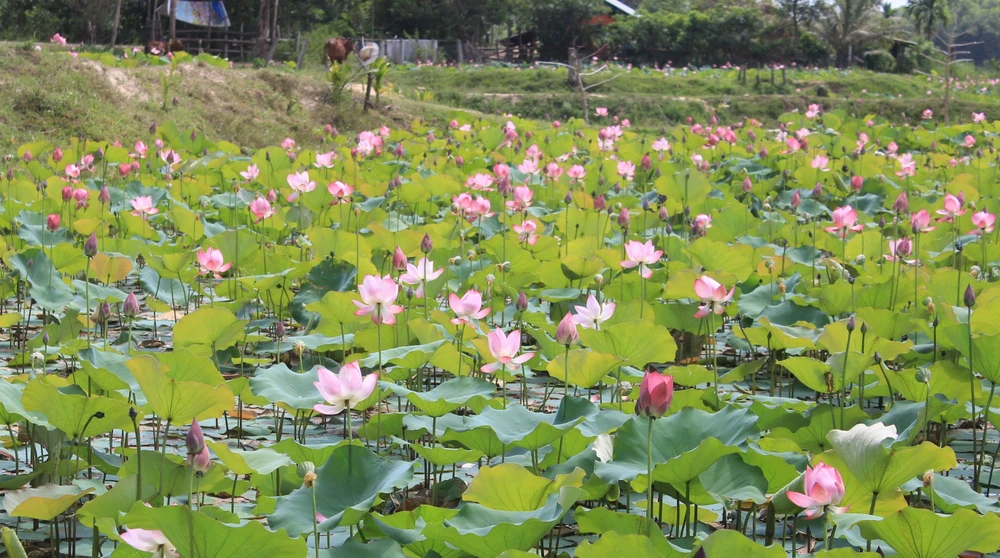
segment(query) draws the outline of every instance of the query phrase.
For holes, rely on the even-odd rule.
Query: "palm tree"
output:
[[[914,24],[919,32],[929,39],[935,27],[941,24],[947,24],[951,17],[946,0],[910,0],[905,8],[906,14],[912,19]]]
[[[817,32],[832,47],[836,54],[836,63],[840,66],[846,66],[851,64],[854,46],[864,41],[874,39],[882,35],[882,18],[875,17],[881,5],[881,0],[836,0],[824,6],[823,15],[818,21]]]

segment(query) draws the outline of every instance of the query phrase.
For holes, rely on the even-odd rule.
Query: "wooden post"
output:
[[[457,44],[457,56],[459,64],[464,64],[463,41],[458,39]]]
[[[297,61],[297,65],[296,69],[300,71],[303,65],[304,59],[308,46],[308,37],[302,40],[301,47],[298,56]]]
[[[170,8],[169,13],[170,17],[169,32],[170,40],[176,39],[176,17],[177,7],[179,0],[168,0]]]
[[[240,60],[243,61],[245,60],[243,39],[244,41],[244,25],[242,22],[240,26],[239,44],[239,48]]]
[[[568,72],[569,84],[573,87],[579,87],[581,80],[579,73],[580,64],[578,50],[574,47],[570,47],[568,53],[568,63],[569,67]]]

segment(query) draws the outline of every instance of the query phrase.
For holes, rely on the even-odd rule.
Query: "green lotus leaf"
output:
[[[243,450],[233,449],[223,442],[217,442],[210,440],[206,440],[206,444],[221,462],[236,475],[248,475],[253,473],[264,474],[269,474],[281,467],[295,465],[289,457],[270,448],[259,448],[252,450]]]
[[[285,532],[270,530],[260,523],[252,521],[238,527],[222,523],[197,511],[193,512],[186,507],[174,506],[150,508],[138,502],[122,521],[127,527],[160,530],[177,549],[180,555],[193,558],[271,558],[277,556],[306,556],[307,547],[304,539],[289,537]]]
[[[141,388],[147,402],[146,406],[159,416],[174,424],[188,423],[195,418],[204,419],[221,417],[223,413],[232,409],[235,399],[228,385],[222,384],[214,387],[204,383],[193,381],[179,381],[171,378],[163,372],[158,362],[150,356],[140,356],[128,361],[127,365]]]
[[[78,391],[74,392],[71,386],[61,389],[51,384],[46,383],[41,378],[27,383],[21,398],[25,411],[42,413],[48,423],[72,438],[90,438],[117,429],[131,428],[130,407],[126,402],[105,397],[84,395]]]
[[[519,512],[536,510],[543,506],[550,495],[557,494],[565,486],[582,487],[584,471],[578,468],[565,475],[560,475],[552,480],[534,475],[520,464],[506,463],[494,466],[482,468],[463,495],[463,501],[474,502],[492,510]]]
[[[181,318],[173,328],[173,339],[176,349],[186,349],[198,356],[212,357],[218,351],[226,349],[237,343],[243,336],[245,322],[236,318],[230,311],[219,307],[204,307]]]
[[[283,362],[267,368],[259,368],[250,380],[250,386],[253,393],[272,402],[280,404],[292,410],[312,410],[315,404],[322,403],[323,399],[314,384],[318,379],[318,368],[313,368],[302,373],[289,369]]]
[[[568,358],[569,385],[577,386],[581,388],[590,389],[602,381],[610,372],[618,366],[621,361],[618,357],[584,349],[574,349],[566,353],[560,354],[550,361],[546,368],[551,377],[564,380],[567,371],[566,364]]]
[[[26,488],[7,492],[3,499],[3,507],[11,517],[24,517],[38,520],[49,521],[66,511],[77,501],[93,491],[93,488],[84,489],[74,485],[65,486],[52,484],[48,484],[35,488]]]
[[[344,523],[352,525],[358,522],[374,505],[380,494],[390,492],[407,485],[413,474],[413,466],[410,462],[392,461],[378,457],[365,447],[345,446],[336,449],[326,462],[316,470],[317,478],[315,485],[317,512],[326,518],[319,529],[328,530]],[[268,523],[271,528],[287,530],[290,535],[295,537],[313,531],[313,489],[303,486],[290,494],[279,498],[274,513],[269,516]]]
[[[461,448],[451,448],[440,445],[434,445],[432,446],[415,444],[408,445],[421,457],[436,466],[441,467],[462,463],[475,463],[485,455],[480,451]]]
[[[625,364],[640,368],[650,363],[664,363],[673,361],[676,351],[676,344],[668,329],[657,327],[651,328],[647,321],[635,321],[610,326],[601,330],[583,329],[580,334],[583,345],[599,353],[616,356]]]
[[[446,381],[426,392],[419,392],[411,391],[402,386],[385,382],[379,382],[380,389],[388,389],[398,396],[404,397],[424,413],[430,416],[442,416],[462,406],[470,405],[473,400],[484,401],[491,397],[496,388],[493,384],[482,379],[469,377],[460,377]]]
[[[956,556],[965,551],[994,552],[1000,545],[1000,517],[995,514],[979,515],[971,510],[959,509],[953,515],[943,516],[926,509],[907,507],[879,521],[872,520],[860,522],[862,535],[868,539],[880,539],[889,545],[902,558],[938,558],[946,556]]]

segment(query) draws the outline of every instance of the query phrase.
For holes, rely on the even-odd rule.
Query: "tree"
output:
[[[793,39],[793,56],[797,61],[800,57],[800,27],[808,27],[819,16],[820,10],[818,4],[812,0],[777,0],[777,5],[782,15],[790,21],[792,25]]]
[[[933,31],[938,25],[946,25],[950,22],[951,17],[946,0],[910,0],[905,8],[906,14],[913,20],[914,24],[919,32],[929,39],[931,38]]]
[[[822,15],[817,22],[817,33],[828,42],[835,53],[837,66],[848,66],[852,64],[854,46],[864,41],[875,39],[882,35],[881,19],[875,16],[881,0],[835,0],[829,4],[822,7]]]

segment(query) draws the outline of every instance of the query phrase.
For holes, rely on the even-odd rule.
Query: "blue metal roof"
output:
[[[632,16],[636,15],[636,10],[629,6],[618,0],[605,0],[606,3],[616,9],[628,15]]]

